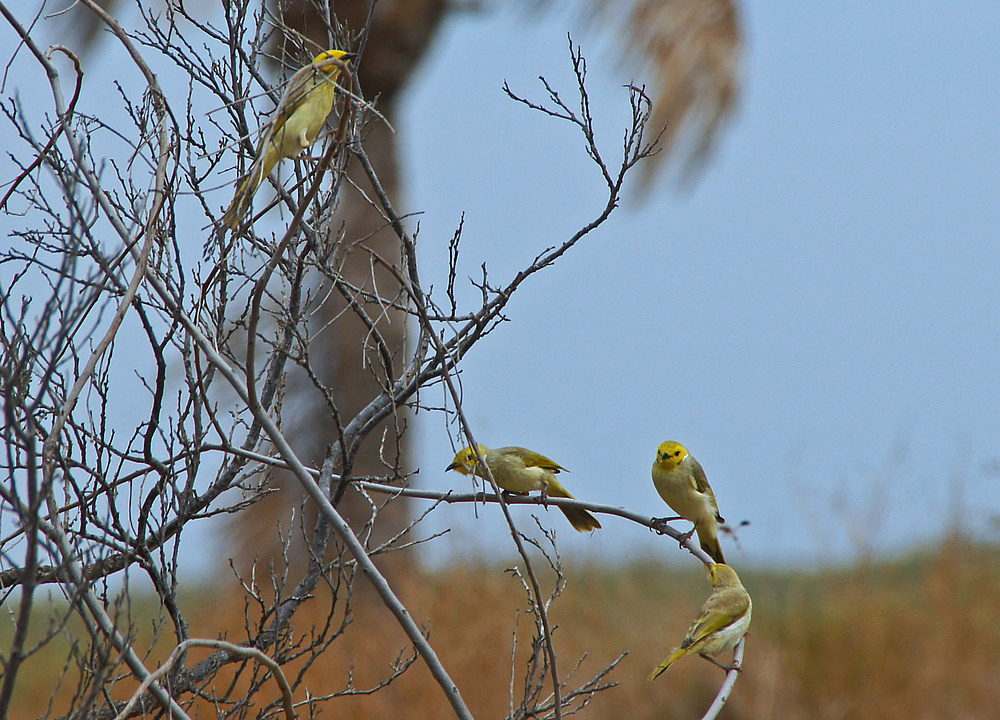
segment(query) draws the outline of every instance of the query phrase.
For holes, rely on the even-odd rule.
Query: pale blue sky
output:
[[[528,445],[574,470],[565,483],[581,498],[667,515],[648,478],[655,446],[665,438],[683,441],[704,465],[726,518],[753,523],[741,532],[742,551],[725,545],[733,563],[851,559],[862,548],[889,553],[939,535],[949,522],[958,487],[967,529],[996,540],[990,520],[1000,514],[1000,476],[985,469],[1000,455],[1000,296],[1000,41],[1000,8],[981,4],[842,3],[835,6],[756,3],[742,6],[747,39],[742,104],[704,174],[689,192],[662,181],[643,204],[630,203],[557,265],[529,282],[509,308],[511,321],[475,348],[464,367],[465,408],[481,443]],[[533,114],[506,99],[500,88],[505,78],[518,93],[541,100],[540,73],[572,96],[565,33],[571,28],[590,62],[590,88],[608,154],[617,157],[629,78],[599,36],[573,28],[560,17],[502,13],[458,18],[447,26],[409,96],[403,121],[409,209],[420,212],[423,278],[443,287],[447,240],[465,211],[462,270],[472,277],[484,261],[497,282],[592,218],[603,201],[600,179],[591,169],[574,128]],[[593,537],[579,537],[552,511],[563,545],[590,558],[675,550],[622,521],[609,518]],[[440,475],[452,452],[441,417],[421,416],[420,481],[432,487],[467,486],[464,477]],[[458,552],[504,538],[498,514],[489,508],[473,520],[465,510],[438,514],[438,523],[459,525]]]

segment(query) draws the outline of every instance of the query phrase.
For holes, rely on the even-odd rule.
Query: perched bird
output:
[[[300,69],[289,81],[284,95],[273,113],[265,130],[254,161],[247,176],[239,186],[233,200],[222,219],[223,224],[235,229],[250,207],[256,190],[281,159],[295,156],[314,142],[332,109],[336,94],[336,83],[342,68],[334,60],[347,64],[357,55],[339,50],[328,50],[317,55],[313,62]]]
[[[479,445],[479,450],[499,487],[506,491],[517,494],[525,494],[533,490],[540,490],[544,496],[567,498],[573,497],[556,478],[556,474],[566,469],[544,456],[522,447],[514,446],[492,449]],[[467,447],[458,452],[446,470],[455,470],[464,475],[474,474],[482,478],[487,477],[472,447]],[[584,532],[601,527],[599,521],[585,509],[559,507],[576,530]]]
[[[651,473],[654,485],[662,499],[682,518],[694,523],[701,547],[716,563],[725,563],[718,537],[719,524],[725,522],[719,513],[718,505],[703,468],[684,446],[674,441],[665,441],[659,445]]]
[[[726,564],[714,563],[710,570],[713,592],[704,604],[681,645],[650,673],[647,681],[652,681],[677,660],[689,654],[696,653],[726,670],[733,669],[717,662],[713,657],[732,649],[746,633],[751,619],[752,604],[751,599],[734,570]]]

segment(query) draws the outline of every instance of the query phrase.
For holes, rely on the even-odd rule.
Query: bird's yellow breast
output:
[[[684,463],[671,467],[664,467],[665,463],[655,463],[652,468],[652,477],[655,488],[661,497],[675,512],[686,518],[700,518],[707,514],[713,518],[716,511],[707,495],[697,491],[693,475],[689,468],[685,468]]]
[[[317,84],[291,113],[280,127],[276,128],[271,141],[278,151],[280,157],[294,157],[314,141],[323,127],[332,109],[336,94],[335,84],[327,78],[317,78]]]

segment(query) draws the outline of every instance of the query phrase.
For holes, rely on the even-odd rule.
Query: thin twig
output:
[[[169,671],[177,661],[192,647],[206,647],[219,649],[237,656],[254,659],[266,666],[281,689],[283,706],[287,720],[295,720],[296,716],[291,688],[280,666],[266,654],[255,648],[237,645],[220,640],[198,639],[187,639],[179,644],[164,663],[145,679],[114,720],[125,720],[150,685]]]
[[[714,720],[724,707],[739,676],[743,658],[745,646],[745,637],[740,639],[734,649],[733,661],[718,692],[716,697],[711,705],[701,720]]]

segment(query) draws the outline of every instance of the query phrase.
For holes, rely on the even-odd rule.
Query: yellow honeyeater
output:
[[[516,446],[491,449],[479,444],[479,450],[499,487],[511,493],[526,494],[533,490],[538,490],[551,497],[569,498],[573,497],[556,478],[556,474],[566,469],[541,454]],[[455,470],[464,475],[473,474],[485,479],[486,473],[479,463],[473,448],[467,447],[458,452],[446,470]],[[584,509],[559,507],[576,530],[584,532],[602,527],[597,519]]]
[[[249,173],[238,188],[232,201],[221,221],[230,228],[237,228],[241,219],[250,208],[255,192],[277,163],[282,159],[295,156],[314,142],[332,109],[336,94],[336,83],[342,67],[335,60],[346,64],[357,55],[339,50],[326,50],[293,75],[279,104],[273,113],[265,130]]]
[[[725,563],[718,537],[719,524],[725,521],[720,515],[715,497],[702,467],[682,444],[672,441],[665,441],[659,445],[651,473],[654,485],[662,499],[682,518],[694,523],[701,547],[716,563]]]
[[[732,649],[746,633],[751,619],[752,604],[750,597],[734,570],[728,565],[717,563],[711,566],[712,593],[703,606],[681,645],[650,673],[647,681],[652,681],[677,660],[689,654],[696,653],[714,662],[713,657]],[[731,669],[721,665],[725,669]]]

